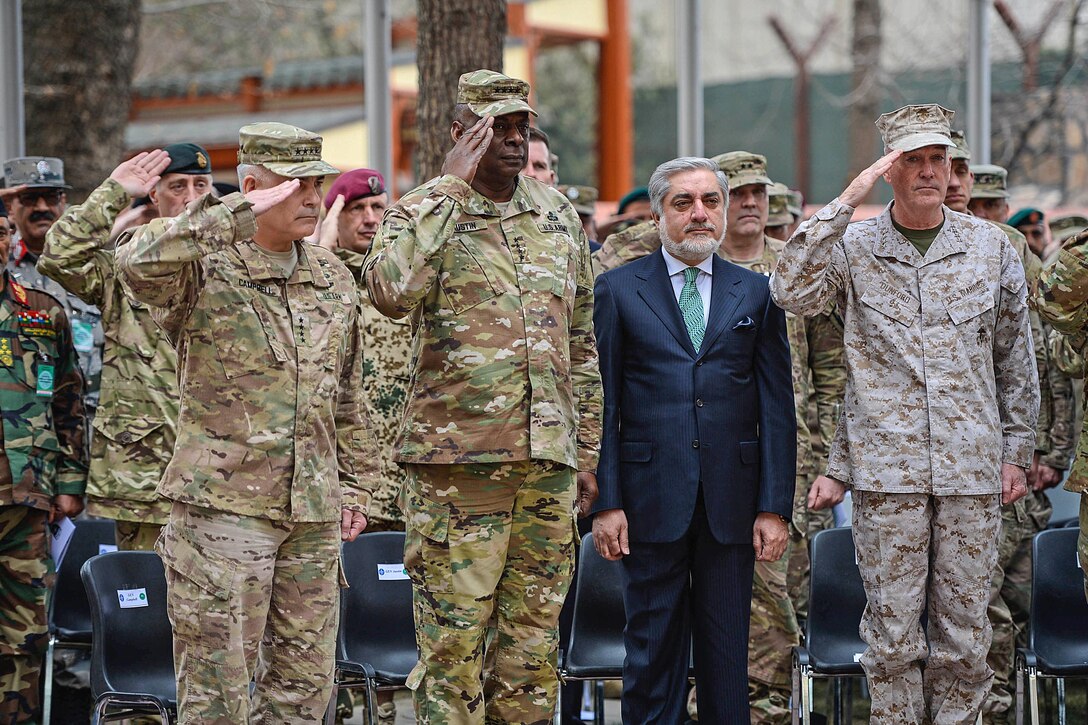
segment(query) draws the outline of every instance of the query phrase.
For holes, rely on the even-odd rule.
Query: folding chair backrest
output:
[[[57,570],[56,581],[50,600],[50,627],[64,641],[89,643],[91,639],[91,616],[86,591],[80,578],[80,570],[88,559],[101,553],[100,547],[115,547],[115,521],[108,519],[83,519],[74,521],[75,530]]]
[[[1050,671],[1067,668],[1082,669],[1088,668],[1088,603],[1085,598],[1083,573],[1078,563],[1077,550],[1078,528],[1062,528],[1040,532],[1033,539],[1033,574],[1029,634],[1029,645],[1035,652],[1041,665]]]
[[[578,582],[570,640],[562,668],[573,677],[589,679],[615,677],[620,675],[625,657],[625,649],[623,637],[626,619],[623,595],[622,564],[602,559],[595,549],[591,533],[582,539],[577,571]]]
[[[813,668],[828,674],[845,673],[857,670],[857,658],[866,648],[859,635],[859,624],[867,602],[858,567],[851,528],[843,527],[818,532],[811,540],[811,560],[809,614],[806,624],[806,644]]]
[[[166,584],[163,564],[156,553],[145,551],[119,551],[93,557],[84,564],[81,573],[89,601],[94,631],[91,662],[91,690],[95,698],[106,692],[147,693],[168,701],[176,699],[171,632],[166,605]]]
[[[338,659],[370,665],[381,679],[399,681],[404,679],[417,662],[411,583],[402,573],[405,534],[400,532],[376,532],[359,536],[357,540],[343,544],[343,566],[350,587],[341,591],[342,613],[338,641]]]

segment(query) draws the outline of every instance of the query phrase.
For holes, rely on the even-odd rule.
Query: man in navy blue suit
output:
[[[729,185],[715,162],[700,158],[679,158],[659,166],[650,179],[651,206],[664,244],[660,251],[599,276],[595,288],[595,324],[605,396],[604,425],[593,531],[596,548],[606,559],[623,561],[627,619],[622,710],[624,723],[676,724],[683,721],[690,645],[693,641],[700,720],[711,723],[748,723],[747,652],[754,559],[775,560],[784,553],[795,486],[795,413],[784,313],[771,301],[766,277],[735,266],[715,254],[724,234]]]

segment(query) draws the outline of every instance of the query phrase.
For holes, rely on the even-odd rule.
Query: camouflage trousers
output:
[[[404,566],[412,580],[420,661],[407,678],[413,692],[417,721],[423,725],[491,723],[549,723],[554,713],[558,687],[556,667],[559,616],[573,572],[575,518],[573,512],[576,473],[569,467],[545,461],[527,461],[508,464],[408,465],[402,505],[407,521]],[[485,677],[483,670],[483,652],[491,611],[498,611],[494,666]]]
[[[154,550],[156,543],[165,525],[117,520],[116,525],[116,542],[119,550],[126,551],[149,551]]]
[[[23,506],[0,506],[0,697],[0,723],[36,722],[40,717],[39,675],[47,641],[47,594],[53,578],[53,563],[50,556],[46,530],[47,512]]]
[[[167,567],[168,613],[172,625],[180,723],[276,723],[321,721],[331,697],[336,635],[339,621],[339,523],[296,523],[241,516],[176,502],[157,548]],[[256,684],[252,695],[248,692],[251,680]]]
[[[982,708],[984,724],[1003,723],[1007,720],[1006,715],[1012,705],[1014,692],[1012,677],[1016,645],[1016,631],[1009,605],[1004,596],[1006,588],[1006,573],[1025,535],[1030,536],[1024,498],[1012,504],[1001,507],[1001,525],[998,543],[997,563],[994,569],[987,613],[993,632],[991,645],[987,657],[987,664],[994,672],[993,684]]]
[[[783,556],[777,562],[756,561],[754,570],[748,656],[749,698],[752,725],[788,723],[790,719],[789,701],[791,693],[792,649],[800,643],[800,632],[793,601],[788,591],[788,573],[791,549],[806,542],[791,524],[790,529],[791,539]]]
[[[853,535],[867,601],[859,632],[868,646],[861,659],[872,697],[871,723],[950,725],[975,722],[994,677],[985,660],[992,632],[986,614],[1001,522],[998,495],[946,496],[906,493],[881,493],[853,490]],[[928,640],[919,620],[928,603]]]

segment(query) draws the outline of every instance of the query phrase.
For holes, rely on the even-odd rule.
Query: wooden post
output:
[[[633,177],[633,111],[632,107],[630,45],[628,23],[627,0],[606,0],[608,32],[601,42],[598,78],[599,94],[598,183],[601,200],[618,200],[635,185]]]

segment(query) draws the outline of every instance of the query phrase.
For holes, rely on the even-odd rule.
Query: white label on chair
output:
[[[114,552],[118,551],[117,545],[113,544],[99,544],[98,548],[98,552],[100,555],[106,553]]]
[[[404,580],[409,579],[404,567],[403,563],[390,563],[386,564],[377,564],[378,578],[381,581]]]
[[[861,661],[863,655],[862,653],[858,653],[853,655],[853,661],[856,663]]]
[[[124,609],[129,608],[149,607],[145,588],[137,588],[139,589],[121,590],[117,590],[120,608]]]

